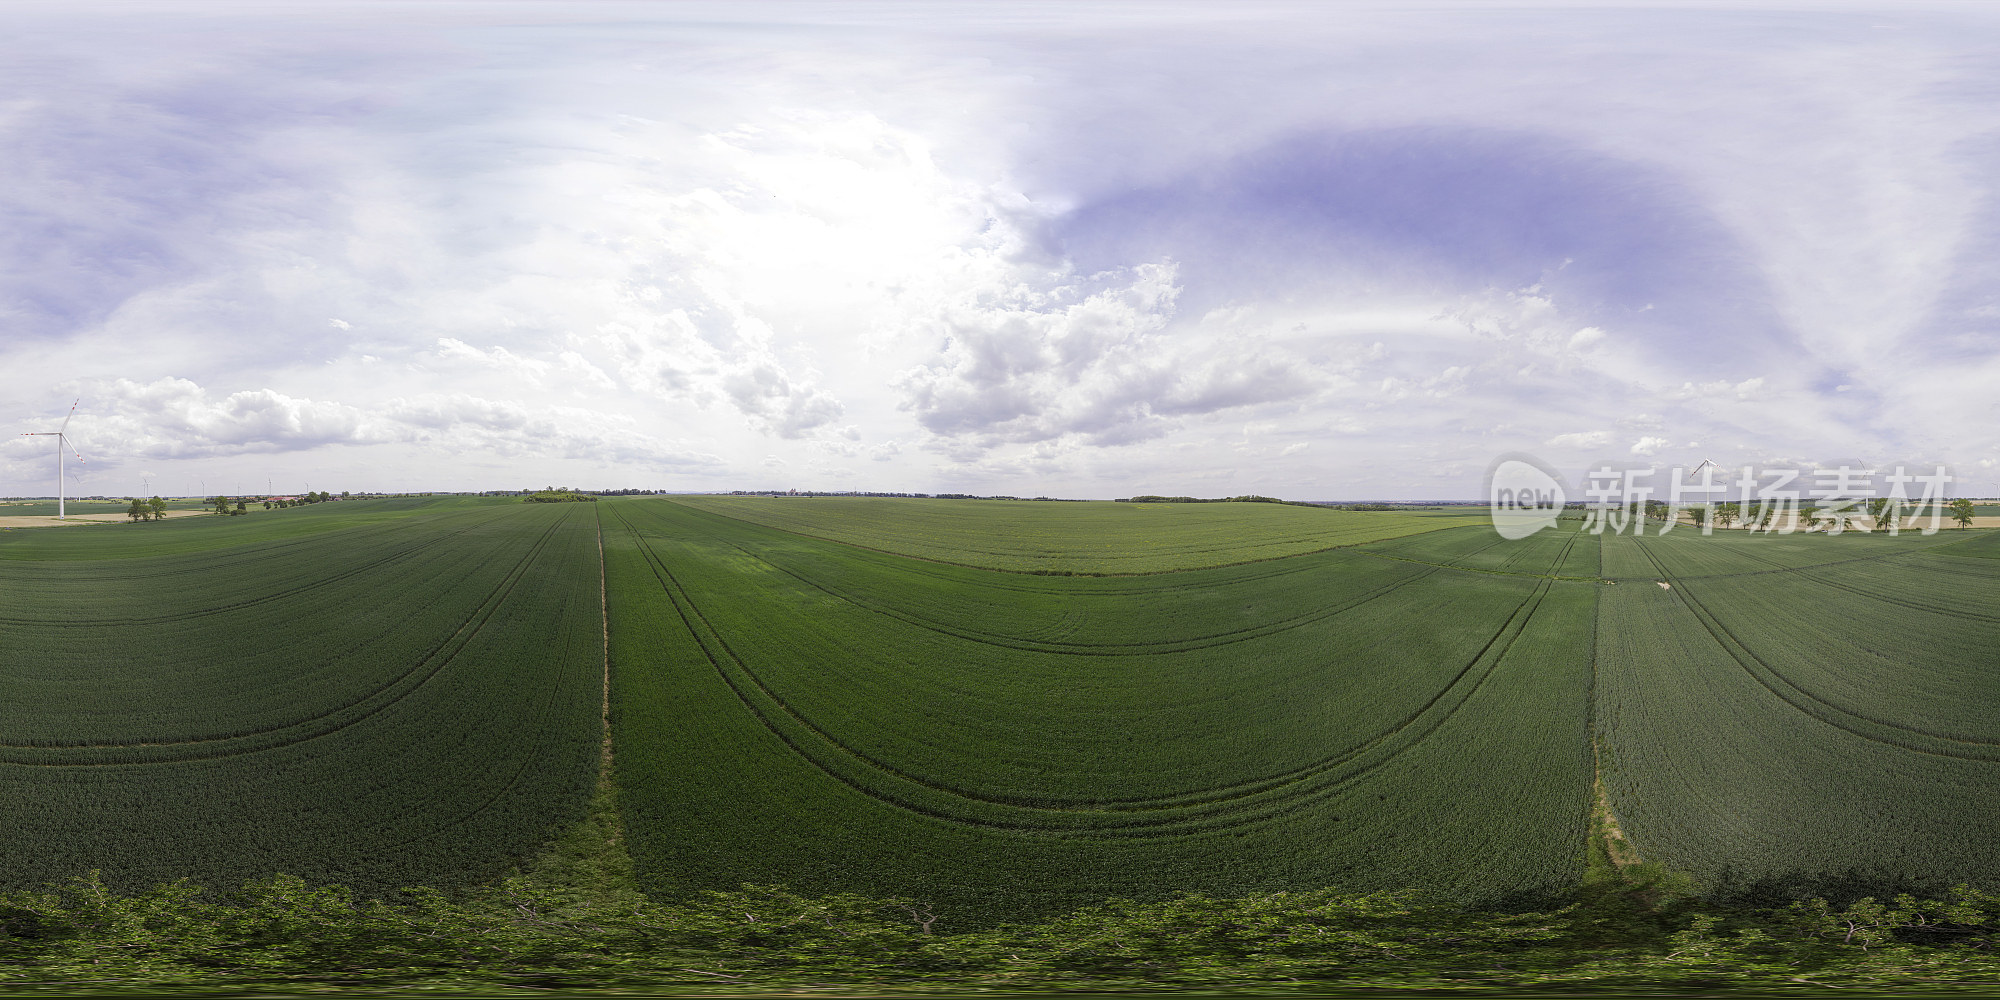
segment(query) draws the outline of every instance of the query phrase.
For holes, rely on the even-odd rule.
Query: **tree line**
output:
[[[148,499],[130,498],[126,513],[131,522],[163,520],[168,511],[168,502],[157,495]],[[279,497],[258,499],[264,509],[284,508],[328,501],[335,498],[328,490],[307,493],[295,498]],[[203,501],[208,510],[216,515],[233,516],[246,514],[252,498],[233,498],[217,495]]]
[[[1804,505],[1795,507],[1774,501],[1755,503],[1728,502],[1680,507],[1698,527],[1714,526],[1726,529],[1739,522],[1749,529],[1773,529],[1791,510],[1796,510],[1796,523],[1809,531],[1824,527],[1831,531],[1843,531],[1867,517],[1873,531],[1887,532],[1894,521],[1911,514],[1906,502],[1877,497],[1858,505]],[[1971,527],[1975,516],[1975,505],[1971,499],[1957,498],[1944,505],[1944,513],[1962,529]],[[1665,522],[1673,515],[1674,507],[1665,501],[1649,500],[1643,505],[1646,518]],[[1630,511],[1636,517],[1639,513],[1639,504],[1633,504]]]

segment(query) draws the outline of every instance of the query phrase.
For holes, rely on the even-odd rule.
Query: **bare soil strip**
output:
[[[602,735],[599,783],[601,787],[609,784],[612,753],[611,731],[609,713],[610,673],[608,615],[608,597],[601,522],[600,516],[597,528],[597,543],[600,561],[600,602],[602,645],[602,668],[601,709]]]
[[[1609,802],[1603,781],[1600,751],[1597,743],[1594,739],[1592,743],[1594,774],[1593,833],[1604,846],[1606,854],[1614,866],[1620,869],[1641,863],[1642,859],[1621,828]]]
[[[609,801],[613,793],[613,746],[610,716],[610,696],[611,668],[609,654],[608,596],[603,542],[601,513],[597,513],[597,539],[600,562],[600,604],[603,666],[601,696],[602,735],[599,772],[596,791],[599,798]],[[621,853],[624,833],[621,817],[614,804],[609,810],[606,833],[608,846]]]
[[[69,527],[94,524],[125,523],[129,520],[128,514],[120,513],[71,514],[61,520],[52,515],[0,515],[0,529],[36,527]],[[169,518],[212,515],[212,510],[170,510],[160,515]]]

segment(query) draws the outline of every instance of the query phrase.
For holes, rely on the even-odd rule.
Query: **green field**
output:
[[[1420,888],[1463,897],[1553,892],[1581,873],[1590,780],[1586,709],[1594,584],[1460,572],[1346,551],[1136,578],[1034,577],[931,563],[779,532],[671,503],[606,503],[618,772],[635,856],[655,891],[780,881],[820,891],[862,885],[935,899],[991,917],[1064,908],[1088,897],[1197,891],[1225,893],[1327,884]],[[1577,537],[1510,542],[1514,566],[1558,566]],[[1491,534],[1463,533],[1456,557],[1495,547]]]
[[[602,682],[595,519],[586,511],[525,505],[422,505],[379,502],[320,505],[267,516],[12,532],[0,539],[0,640],[7,652],[0,673],[0,848],[11,884],[35,884],[97,868],[124,886],[188,875],[221,886],[278,870],[368,887],[458,883],[491,875],[509,859],[537,849],[553,826],[576,818],[596,772]]]
[[[1062,911],[1094,898],[1319,888],[1411,890],[1466,903],[1549,900],[1575,883],[1588,865],[1596,786],[1639,854],[1718,886],[1941,885],[2000,877],[2000,677],[1990,652],[2000,637],[2000,534],[1612,537],[1561,529],[1508,543],[1471,511],[1349,512],[1262,504],[1144,504],[702,497],[551,505],[444,497],[372,500],[86,531],[31,529],[0,535],[0,841],[16,885],[100,867],[127,885],[184,874],[223,885],[277,870],[368,887],[476,881],[536,851],[583,813],[598,766],[607,698],[618,808],[641,886],[664,899],[749,883],[924,898],[975,924]]]
[[[773,528],[932,561],[1019,572],[1098,574],[1152,573],[1217,566],[1318,551],[1478,521],[1486,516],[1482,507],[1382,512],[1344,512],[1315,507],[1260,503],[1144,503],[953,500],[849,497],[778,498],[694,495],[674,498],[680,504]]]
[[[1783,538],[1675,533],[1662,538],[1604,540],[1606,572],[1620,579],[1600,595],[1600,681],[1595,713],[1606,751],[1606,781],[1628,831],[1646,856],[1694,873],[1707,882],[1780,891],[1897,886],[1939,890],[1963,881],[1990,882],[2000,873],[2000,659],[2000,533],[1947,531],[1928,538],[1857,535]]]

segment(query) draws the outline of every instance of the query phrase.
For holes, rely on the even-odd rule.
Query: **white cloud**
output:
[[[1607,15],[1588,24],[1530,10],[1501,19],[1359,7],[1333,24],[1287,10],[1173,15],[1134,35],[1128,12],[1090,5],[996,31],[986,14],[918,20],[843,7],[802,31],[784,15],[714,20],[712,6],[650,7],[607,34],[556,29],[515,47],[476,4],[452,9],[414,33],[351,32],[337,8],[209,26],[173,13],[132,13],[119,34],[52,14],[40,36],[0,40],[0,63],[24,67],[0,113],[9,182],[0,193],[1,392],[26,420],[93,393],[79,422],[111,463],[144,459],[157,471],[353,450],[355,472],[470,486],[556,461],[608,476],[628,461],[686,473],[664,485],[727,487],[765,462],[865,486],[933,487],[955,475],[1000,492],[1113,491],[1166,474],[1241,484],[1303,432],[1340,434],[1341,449],[1292,450],[1280,494],[1314,481],[1431,491],[1431,470],[1481,471],[1492,454],[1526,447],[1665,449],[1670,438],[1748,454],[1870,455],[1889,447],[1937,450],[1966,465],[2000,454],[1990,398],[1996,379],[1984,215],[2000,110],[1976,100],[2000,75],[1974,52],[1994,14],[1914,11],[1894,42],[1813,11],[1775,28],[1710,11]],[[1351,173],[1317,178],[1312,208],[1275,225],[1252,209],[1198,240],[1157,212],[1162,230],[1115,253],[1076,237],[1091,211],[1299,134],[1403,136],[1416,167],[1436,135],[1515,136],[1584,189],[1596,170],[1646,212],[1585,217],[1506,188],[1479,160],[1465,174],[1507,233],[1456,228],[1396,257],[1367,242],[1402,239],[1408,219],[1316,214],[1346,195]],[[1713,306],[1715,323],[1676,323],[1675,273]],[[1383,88],[1369,52],[1416,67],[1403,86]],[[1931,315],[1950,316],[1953,357],[1921,339]],[[1584,295],[1570,279],[1593,266],[1621,277]],[[1320,284],[1264,282],[1264,265],[1293,266]],[[1711,246],[1673,242],[1703,226],[1731,237]],[[1251,442],[1232,431],[1243,421],[1277,425]],[[1741,276],[1727,289],[1688,276]]]
[[[1637,456],[1651,456],[1655,454],[1662,448],[1671,445],[1668,439],[1656,436],[1645,436],[1636,441],[1630,448],[1630,453]]]
[[[1168,261],[1080,279],[1065,275],[1038,287],[1010,274],[988,286],[971,288],[924,325],[942,343],[933,358],[897,378],[907,408],[931,434],[982,444],[1044,442],[1072,436],[1093,445],[1122,445],[1155,438],[1172,431],[1180,418],[1294,398],[1310,390],[1310,379],[1274,357],[1203,350],[1166,335],[1178,292],[1175,266]]]
[[[1603,431],[1592,431],[1588,432],[1574,432],[1557,435],[1548,439],[1544,443],[1551,447],[1574,449],[1591,449],[1602,448],[1611,442],[1611,434]]]
[[[520,376],[532,382],[539,382],[552,366],[545,361],[517,356],[504,347],[497,346],[482,350],[453,338],[439,338],[434,354],[439,358],[449,361],[468,361],[476,365]]]
[[[368,408],[334,401],[299,398],[269,389],[242,390],[219,396],[189,380],[169,377],[143,384],[124,379],[88,387],[94,407],[75,422],[74,435],[103,465],[305,451],[331,446],[419,444],[502,455],[598,458],[613,463],[637,462],[657,468],[718,467],[720,459],[678,442],[663,441],[640,431],[632,419],[574,407],[536,406],[457,393],[393,399]]]

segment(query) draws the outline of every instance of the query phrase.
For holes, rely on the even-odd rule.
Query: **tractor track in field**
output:
[[[476,806],[418,834],[383,846],[390,850],[431,839],[469,823],[508,796],[538,761],[534,755],[523,755],[520,763],[506,781]],[[608,607],[604,604],[601,537],[601,522],[599,522],[600,607],[606,615],[603,625],[604,682],[608,685],[609,662],[608,639]],[[604,690],[605,731],[601,745],[599,781],[608,780],[610,743],[608,729],[608,686]],[[542,702],[544,719],[549,716],[563,686],[562,679],[567,675],[558,672],[558,682],[549,688]],[[559,520],[553,527],[559,528],[563,522]]]
[[[602,647],[602,671],[601,704],[602,735],[599,782],[601,787],[610,783],[613,758],[613,747],[611,725],[611,665],[608,614],[608,586],[603,543],[603,529],[601,512],[593,509],[600,581],[600,616]]]
[[[731,542],[732,546],[747,557],[860,610],[886,617],[912,626],[967,641],[1025,652],[1088,656],[1134,656],[1163,655],[1208,649],[1279,634],[1333,617],[1370,602],[1434,573],[1434,569],[1394,580],[1337,604],[1246,628],[1151,643],[1084,643],[1026,639],[972,629],[957,628],[850,594],[817,581]]]
[[[1964,543],[1978,540],[1976,535],[1973,539],[1954,539],[1905,550],[1817,562],[1798,567],[1786,566],[1759,555],[1751,556],[1771,568],[1737,572],[1681,574],[1676,578],[1686,580],[1702,580],[1795,573],[1801,571],[1871,562],[1883,562],[1914,557],[1935,552],[1947,555],[1956,555],[1945,550]],[[1606,576],[1602,578],[1623,582],[1647,579],[1639,576]],[[1731,552],[1743,552],[1739,548]],[[1656,567],[1661,564],[1654,559]],[[1635,538],[1643,536],[1624,536]]]
[[[1989,622],[2000,623],[2000,615],[1988,614],[1973,611],[1944,608],[1904,599],[1895,595],[1873,591],[1813,575],[1812,571],[1831,564],[1816,564],[1809,567],[1788,570],[1789,575],[1817,584],[1861,596],[1878,602],[1939,615]],[[1780,566],[1760,554],[1744,553],[1748,557],[1774,567]],[[1694,579],[1712,579],[1717,577],[1710,576]]]
[[[166,765],[244,755],[300,744],[346,730],[405,700],[449,666],[492,618],[562,523],[559,519],[547,528],[460,627],[434,645],[407,672],[347,702],[316,715],[257,730],[199,739],[57,744],[53,743],[23,744],[0,743],[0,765],[38,767],[146,766]],[[403,689],[335,725],[307,733],[289,733],[361,707],[401,685]],[[46,760],[50,755],[137,752],[137,756],[123,756],[105,760]],[[182,747],[202,747],[211,752],[155,756],[145,752]],[[29,757],[6,751],[32,751]]]
[[[107,619],[37,619],[0,617],[0,624],[40,628],[87,628],[148,626],[179,623],[244,610],[318,590],[424,551],[484,525],[494,519],[489,518],[445,535],[433,536],[390,554],[325,577],[289,589],[265,592],[255,597],[227,604],[156,616]],[[313,542],[328,537],[314,536]]]
[[[1429,566],[1463,572],[1523,579],[1549,579],[1565,582],[1594,583],[1602,580],[1602,576],[1574,577],[1551,573],[1533,573],[1469,566],[1459,562],[1437,562],[1375,550],[1357,549],[1356,554],[1370,558]],[[1558,570],[1565,563],[1574,543],[1574,533],[1570,533],[1572,541],[1548,564]],[[1488,544],[1459,555],[1460,559],[1470,558],[1503,542],[1505,538],[1497,538]],[[1511,556],[1505,565],[1510,565],[1525,555],[1525,551]]]
[[[807,764],[864,795],[900,809],[945,822],[1047,836],[1147,837],[1210,833],[1291,813],[1334,794],[1415,746],[1446,722],[1486,683],[1555,581],[1543,579],[1449,683],[1400,722],[1342,754],[1277,775],[1176,796],[1114,802],[1094,799],[1063,806],[1041,804],[1046,801],[1001,799],[933,782],[857,751],[807,719],[759,680],[709,621],[652,545],[614,508],[634,538],[663,589],[718,676],[760,723]],[[781,713],[842,759],[850,760],[876,775],[966,803],[1022,813],[1041,822],[1014,822],[965,816],[889,793],[821,759],[783,726],[743,686],[751,685]],[[1133,815],[1121,825],[1050,824],[1051,819]],[[1410,734],[1420,721],[1456,689],[1463,693],[1419,731]],[[740,684],[710,646],[711,642],[745,675]],[[1331,774],[1372,751],[1385,751],[1376,758]],[[1463,682],[1484,662],[1485,666],[1468,686]],[[1410,738],[1391,743],[1401,734]]]
[[[1592,651],[1588,687],[1586,691],[1587,712],[1585,738],[1590,749],[1593,783],[1591,814],[1592,837],[1596,837],[1614,868],[1621,868],[1641,862],[1641,858],[1627,834],[1605,781],[1604,744],[1609,737],[1599,727],[1599,643],[1603,597],[1592,600]]]
[[[977,565],[895,551],[769,524],[685,504],[676,504],[681,508],[698,514],[888,556],[967,569],[1034,577],[1042,576],[1108,578],[1158,576],[1195,571],[1228,568],[1322,553],[1459,526],[1449,525],[1401,534],[1323,546],[1307,550],[1228,562],[1166,569],[1122,572],[1016,569]],[[1225,545],[1200,551],[1230,551]]]
[[[1069,655],[1106,656],[1147,656],[1196,651],[1274,635],[1335,617],[1426,577],[1441,569],[1462,569],[1456,565],[1411,560],[1396,560],[1429,567],[1421,573],[1389,582],[1340,603],[1250,627],[1150,643],[1089,643],[1031,639],[950,625],[860,597],[821,582],[735,542],[723,540],[745,556],[854,607],[946,636],[1019,651]],[[1498,539],[1467,554],[1474,555],[1500,543]],[[1539,580],[1543,574],[1499,574]],[[1571,546],[1565,545],[1557,560],[1565,558]]]
[[[1678,583],[1670,592],[1689,610],[1717,644],[1747,674],[1766,690],[1809,718],[1868,741],[1919,754],[1982,763],[2000,762],[2000,742],[1975,740],[1932,733],[1838,706],[1817,696],[1762,660],[1707,608],[1678,577],[1674,577],[1645,545],[1638,546],[1666,581]],[[1963,751],[1921,745],[1886,734],[1867,731],[1861,723],[1913,737],[1968,747]]]

